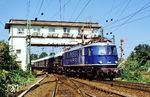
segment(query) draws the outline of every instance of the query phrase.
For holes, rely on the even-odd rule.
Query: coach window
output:
[[[91,56],[91,50],[92,49],[88,48],[88,56]]]

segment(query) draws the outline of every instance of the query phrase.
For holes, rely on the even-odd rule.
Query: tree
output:
[[[140,67],[146,64],[147,61],[150,60],[150,46],[146,44],[139,44],[139,45],[135,47],[133,52],[131,54],[128,59],[137,60],[139,64],[139,68]]]
[[[38,59],[38,54],[31,54],[31,60],[35,60]]]
[[[0,41],[0,65],[1,69],[4,69],[9,71],[9,70],[18,68],[16,61],[15,62],[16,56],[12,55],[10,55],[10,53],[11,49],[10,49],[8,44],[3,41]]]
[[[39,56],[39,58],[42,58],[47,56],[49,55],[45,52],[42,52]]]
[[[122,67],[123,71],[122,78],[123,78],[129,81],[141,81],[145,79],[143,79],[144,77],[142,76],[142,72],[148,71],[148,68],[150,68],[150,46],[146,44],[140,44],[134,48],[134,52],[133,50],[130,55],[124,63],[119,66]]]
[[[52,52],[48,55],[50,56],[54,56],[55,54],[55,52]]]

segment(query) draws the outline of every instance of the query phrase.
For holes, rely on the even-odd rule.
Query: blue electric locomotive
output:
[[[63,66],[65,74],[69,76],[75,76],[84,77],[92,79],[95,78],[100,79],[109,78],[112,80],[119,72],[119,70],[117,68],[118,57],[117,52],[116,45],[112,43],[108,42],[99,42],[97,43],[93,43],[86,45],[80,45],[72,48],[64,52],[63,57]]]

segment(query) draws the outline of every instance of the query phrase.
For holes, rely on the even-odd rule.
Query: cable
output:
[[[74,21],[75,22],[76,22],[85,9],[91,1],[92,0],[88,0],[88,1],[84,7],[82,9],[77,17]]]
[[[38,17],[39,14],[43,5],[44,1],[45,0],[42,0],[41,4],[38,11],[36,16]]]
[[[150,7],[150,5],[149,6],[147,6],[150,3],[150,1],[145,4],[143,7],[133,13],[132,13],[120,19],[115,21],[114,22],[108,25],[104,26],[106,28],[110,26],[113,24],[120,22],[120,21],[127,19],[124,23],[121,24],[121,25],[130,20],[130,19],[145,9],[146,9]],[[147,7],[146,6],[147,6]],[[112,28],[112,27],[111,28]]]
[[[34,12],[33,17],[34,18],[38,8],[38,4],[40,3],[37,3],[36,8]],[[40,2],[40,0],[36,1],[39,2]]]
[[[81,0],[78,0],[78,1],[75,7],[74,8],[74,9],[69,20],[71,20],[77,9],[77,7],[79,4]]]
[[[119,19],[123,13],[124,13],[131,1],[132,0],[128,0],[127,4],[125,6],[121,12],[118,18]]]
[[[62,6],[61,10],[68,4],[69,4],[71,0],[69,0]],[[59,8],[59,12],[58,10],[51,18],[55,17],[59,14],[60,10]]]
[[[149,15],[135,19],[131,21],[129,21],[123,24],[116,25],[114,28],[117,27],[120,27],[118,28],[117,28],[114,30],[113,31],[113,32],[119,29],[121,27],[119,26],[121,26],[134,22],[142,20],[148,18],[150,18],[150,15]]]
[[[29,19],[30,9],[30,0],[27,0],[27,13],[26,18]]]
[[[0,23],[4,28],[4,25],[2,21],[0,21]]]
[[[61,0],[59,0],[60,7],[59,11],[60,9],[60,20],[62,20],[62,15],[61,4]]]

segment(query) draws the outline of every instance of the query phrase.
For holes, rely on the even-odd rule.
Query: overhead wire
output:
[[[89,4],[91,1],[92,0],[88,0],[88,1],[82,9],[79,14],[75,19],[74,22],[76,22],[80,16]]]
[[[60,20],[62,20],[62,15],[61,4],[61,0],[59,0],[59,5],[60,5],[59,9],[60,13]]]
[[[120,13],[118,19],[122,16],[120,15],[124,15],[123,14],[129,5],[131,1],[132,0],[128,0],[125,6]]]
[[[33,16],[34,18],[38,9],[39,3],[37,3],[36,8],[34,12]],[[39,2],[40,2],[40,0],[36,1]]]
[[[137,18],[133,20],[132,20],[120,25],[120,24],[115,26],[115,27],[119,27],[117,28],[114,30],[113,31],[113,32],[118,30],[121,26],[134,22],[135,22],[149,18],[150,18],[150,15],[146,15],[148,16],[142,16],[144,17]]]
[[[150,2],[150,1],[148,2],[144,5],[144,6],[133,13],[130,14],[120,19],[115,21],[108,25],[104,26],[106,28],[112,25],[113,24],[115,24],[126,19],[128,19],[126,21],[119,25],[122,25],[126,22],[133,18],[133,17],[141,12],[146,9],[150,7],[150,5],[148,6],[147,6]],[[113,28],[112,26],[111,28]]]
[[[30,0],[27,0],[27,11],[26,18],[29,19],[30,9]]]
[[[68,0],[68,2],[67,0],[61,8],[61,10],[65,8],[65,6],[67,6],[70,2],[72,0]],[[60,13],[60,9],[51,17],[51,18],[55,17]]]
[[[0,23],[4,28],[4,25],[2,21],[0,21]]]
[[[44,0],[42,0],[41,4],[40,5],[39,9],[36,16],[38,17],[42,7],[44,2]]]
[[[77,6],[80,4],[81,0],[78,0],[78,1],[73,10],[71,16],[69,20],[71,20],[77,9]]]
[[[118,9],[120,10],[122,6],[120,5],[125,4],[123,2],[125,1],[117,2],[114,0],[113,1],[111,7],[109,10],[109,11],[106,12],[101,18],[104,20],[105,17],[106,21],[108,20],[108,16],[111,16],[115,11],[116,10],[118,14],[117,8]],[[115,15],[116,17],[116,14]],[[112,20],[112,17],[111,18]],[[106,20],[106,18],[107,18],[107,19]]]

